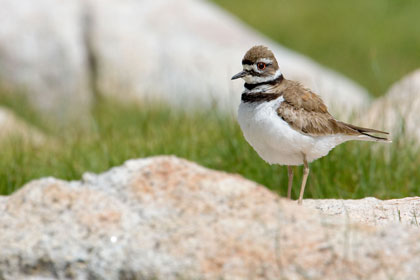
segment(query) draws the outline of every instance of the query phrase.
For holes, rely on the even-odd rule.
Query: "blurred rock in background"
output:
[[[81,1],[74,0],[68,1],[42,0],[20,0],[14,1],[0,0],[0,85],[10,90],[24,93],[34,108],[45,115],[52,116],[59,121],[68,121],[74,118],[87,113],[92,100],[92,94],[89,85],[89,70],[85,42],[85,27],[83,23],[84,15],[86,11]]]
[[[16,141],[29,141],[34,144],[39,144],[43,143],[46,139],[44,135],[37,129],[29,125],[23,120],[17,116],[10,110],[6,108],[0,106],[0,143],[6,140],[11,138]]]
[[[420,69],[408,75],[393,85],[387,93],[382,97],[376,100],[372,105],[365,120],[366,124],[381,128],[380,127],[397,135],[404,132],[408,136],[420,141]]]
[[[283,47],[258,34],[232,16],[206,1],[194,0],[160,0],[156,1],[134,0],[119,1],[115,0],[68,0],[64,1],[44,0],[0,0],[0,84],[24,92],[36,109],[45,114],[63,121],[81,117],[87,113],[97,94],[110,95],[120,100],[141,102],[157,99],[188,108],[197,107],[201,108],[214,106],[225,111],[236,110],[242,89],[242,82],[230,82],[230,77],[241,69],[241,59],[247,49],[256,44],[266,44],[275,52],[283,73],[288,78],[298,80],[322,96],[333,112],[345,116],[353,110],[361,110],[369,104],[368,93],[355,83],[333,71],[327,69],[307,58]]]

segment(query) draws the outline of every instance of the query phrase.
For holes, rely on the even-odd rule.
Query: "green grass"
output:
[[[411,71],[420,67],[420,24],[419,19],[420,1],[414,0],[369,0],[338,1],[330,0],[321,1],[299,0],[263,0],[259,1],[247,0],[213,0],[218,4],[237,16],[245,22],[287,47],[307,55],[315,60],[348,76],[367,88],[374,96],[383,95],[390,85]]]
[[[285,167],[267,165],[245,141],[234,117],[217,115],[213,110],[187,113],[173,109],[161,104],[149,105],[125,105],[112,102],[101,101],[93,110],[93,115],[87,126],[63,130],[59,128],[40,126],[54,140],[38,147],[21,141],[5,142],[1,148],[2,154],[0,161],[0,194],[9,194],[30,180],[46,176],[53,176],[67,180],[79,179],[85,171],[101,172],[118,165],[129,159],[164,154],[172,154],[194,161],[211,168],[237,173],[256,181],[285,196],[287,187],[287,173]],[[384,149],[384,144],[370,143],[346,143],[333,150],[328,156],[317,161],[312,164],[305,197],[326,198],[338,197],[347,198],[358,198],[366,196],[374,196],[382,198],[391,198],[416,195],[420,178],[418,168],[420,161],[418,150],[401,140],[397,140],[388,151]],[[22,104],[8,103],[15,111],[26,112],[25,119],[39,123],[39,118],[30,115]],[[294,198],[298,194],[302,171],[299,167],[293,188]]]

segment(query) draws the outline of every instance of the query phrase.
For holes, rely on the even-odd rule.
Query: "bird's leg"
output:
[[[287,198],[290,199],[291,199],[291,194],[293,179],[293,167],[291,166],[287,166],[288,174],[288,187]]]
[[[309,173],[309,166],[306,159],[306,155],[303,155],[304,171],[303,176],[302,183],[300,191],[299,199],[298,200],[298,204],[302,204],[303,195],[304,193],[305,187]]]

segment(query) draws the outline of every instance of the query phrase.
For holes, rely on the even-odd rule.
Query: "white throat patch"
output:
[[[243,89],[245,90],[241,93],[262,93],[270,90],[273,86],[271,85],[264,84],[262,85],[256,86],[256,87],[250,90],[246,88]]]
[[[277,70],[274,75],[265,77],[259,77],[248,75],[243,77],[244,81],[249,84],[255,84],[259,83],[272,81],[276,79],[282,75],[281,71],[279,70]],[[253,66],[244,65],[244,69],[247,70],[249,70],[250,69],[246,69],[245,66],[251,67]]]

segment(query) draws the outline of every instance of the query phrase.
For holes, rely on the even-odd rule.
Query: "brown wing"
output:
[[[277,110],[278,115],[292,127],[296,130],[306,134],[317,136],[341,133],[349,135],[360,135],[360,132],[348,126],[344,123],[336,121],[329,113],[326,106],[319,96],[309,90],[304,88],[298,83],[287,80],[279,89],[282,93],[284,100]]]

